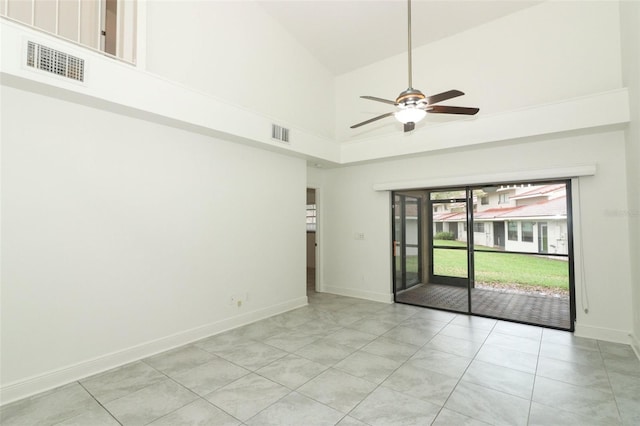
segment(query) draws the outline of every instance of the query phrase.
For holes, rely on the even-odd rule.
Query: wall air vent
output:
[[[27,48],[27,66],[42,70],[51,73],[78,81],[84,82],[84,60],[66,53],[50,48],[46,46],[29,41]]]
[[[283,127],[275,124],[272,124],[272,128],[271,137],[282,142],[288,143],[290,142],[289,135],[289,129]]]

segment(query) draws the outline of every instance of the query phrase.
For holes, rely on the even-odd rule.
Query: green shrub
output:
[[[437,240],[454,240],[454,234],[450,232],[438,232],[437,234],[436,232],[434,239]]]

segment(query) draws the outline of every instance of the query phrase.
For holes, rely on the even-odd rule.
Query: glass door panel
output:
[[[569,189],[567,181],[537,183],[520,183],[473,190],[474,209],[473,216],[473,287],[471,293],[471,312],[475,314],[564,329],[571,329],[570,272],[568,214],[570,210],[568,199]]]
[[[394,218],[393,229],[393,250],[394,272],[394,286],[396,291],[404,289],[403,277],[404,265],[402,261],[401,248],[404,243],[403,232],[403,217],[401,195],[394,195],[393,214]]]
[[[455,190],[429,191],[429,216],[430,229],[428,245],[429,249],[429,272],[428,281],[423,285],[424,289],[423,306],[432,307],[460,312],[469,312],[469,275],[467,225],[467,192],[464,188]]]
[[[403,292],[421,283],[421,273],[422,269],[421,254],[421,198],[417,196],[413,196],[400,194],[394,194],[394,203],[393,207],[394,215],[394,234],[393,249],[395,284],[395,293]]]
[[[420,227],[420,199],[416,197],[404,196],[404,207],[405,211],[404,220],[404,229],[405,231],[403,251],[405,270],[405,288],[408,288],[421,282],[420,271],[420,244],[419,246],[420,235],[419,231]]]
[[[467,209],[466,190],[453,190],[449,191],[430,191],[431,221],[433,227],[430,240],[431,258],[430,283],[458,285],[467,288],[469,273],[468,275]]]
[[[468,267],[467,254],[466,250],[454,250],[434,247],[433,252],[433,273],[434,277],[451,278],[459,278],[465,280],[468,278]],[[439,278],[435,278],[436,282]]]

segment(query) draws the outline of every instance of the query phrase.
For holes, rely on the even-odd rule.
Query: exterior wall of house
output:
[[[453,234],[455,240],[460,241],[466,241],[466,231],[463,227],[465,222],[454,221],[456,222],[443,221],[442,224],[442,232],[449,232]],[[434,233],[436,233],[436,226],[434,223]]]
[[[568,254],[567,235],[567,219],[547,219],[542,215],[547,214],[555,217],[559,213],[568,211],[566,207],[557,212],[559,206],[551,204],[546,211],[543,207],[546,203],[566,196],[565,184],[552,186],[528,183],[529,184],[501,185],[494,191],[487,191],[482,195],[474,194],[474,244],[489,247],[501,247],[509,251],[517,251],[535,253],[539,252]],[[452,232],[456,241],[467,241],[466,224],[463,213],[453,214],[434,216],[434,231],[441,229],[445,232]],[[531,241],[525,241],[523,234],[523,223],[527,223],[534,227],[531,237]],[[518,208],[536,204],[541,205],[536,209],[536,216],[528,217],[527,210]],[[515,239],[509,239],[507,222],[516,225],[517,231]],[[505,237],[500,241],[496,241],[494,227],[503,227]],[[447,204],[434,207],[434,211],[442,213],[448,211]],[[540,235],[541,227],[546,227],[546,240],[544,233]]]
[[[568,254],[568,235],[567,222],[562,220],[552,221],[546,221],[548,228],[548,252],[558,254]]]
[[[518,228],[517,240],[509,240],[505,221],[477,221],[485,226],[482,232],[474,232],[474,244],[489,247],[498,247],[494,239],[494,227],[505,227],[505,240],[502,246],[507,251],[514,251],[536,253],[540,251],[540,236],[538,224],[543,223],[547,225],[547,248],[546,253],[559,254],[568,254],[568,243],[567,224],[566,220],[527,220],[525,221],[533,223],[533,237],[532,241],[523,241],[522,234],[522,220],[509,220],[516,223]],[[442,222],[443,231],[448,232],[453,229],[457,229],[457,236],[456,241],[467,241],[467,235],[463,222],[456,222],[458,228],[453,227],[451,222]],[[438,228],[434,223],[434,231]]]
[[[522,221],[518,220],[514,221],[518,224],[518,241],[509,240],[508,233],[505,233],[506,237],[506,241],[505,250],[510,251],[516,251],[534,253],[540,252],[540,241],[541,236],[539,230],[539,224],[544,222],[547,226],[547,253],[558,254],[568,254],[568,243],[567,224],[566,220],[539,220],[541,221],[530,220],[526,222],[533,222],[533,237],[532,241],[523,241],[522,232]]]
[[[489,247],[494,247],[494,229],[493,231],[494,226],[503,226],[502,222],[496,222],[498,223],[490,222],[482,222],[484,225],[484,232],[474,232],[474,245],[479,245]]]

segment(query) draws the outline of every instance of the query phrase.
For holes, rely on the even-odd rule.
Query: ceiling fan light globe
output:
[[[426,111],[422,109],[413,107],[408,107],[410,108],[405,108],[398,111],[394,114],[395,118],[400,122],[404,124],[411,122],[416,123],[422,120],[426,115]]]

